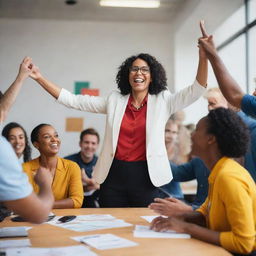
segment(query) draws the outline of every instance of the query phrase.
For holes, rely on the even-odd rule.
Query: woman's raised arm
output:
[[[32,74],[31,72],[30,77],[36,81],[38,83],[49,93],[55,98],[58,99],[59,96],[61,91],[61,88],[55,84],[43,77],[41,73],[40,72],[39,68],[37,66],[33,65],[32,68]]]

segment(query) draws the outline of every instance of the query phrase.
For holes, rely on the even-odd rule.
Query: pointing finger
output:
[[[203,37],[208,37],[208,35],[205,29],[204,22],[204,20],[201,20],[200,23],[200,29]]]

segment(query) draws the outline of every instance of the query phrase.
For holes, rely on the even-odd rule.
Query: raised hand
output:
[[[177,216],[184,213],[185,212],[192,211],[192,207],[188,205],[177,199],[173,198],[167,198],[163,199],[159,198],[155,198],[154,203],[149,204],[149,208],[153,210],[157,213],[162,215],[171,217],[176,216]]]
[[[36,80],[42,77],[42,76],[38,67],[33,64],[31,66],[31,70],[30,77],[35,80]]]
[[[214,44],[213,37],[212,35],[208,35],[208,33],[207,33],[203,22],[200,22],[200,27],[202,34],[202,38],[201,36],[198,40],[200,50],[201,49],[203,49],[207,57],[209,58],[217,55],[217,49],[216,49]]]
[[[202,19],[199,24],[202,35],[203,36],[198,39],[199,54],[200,58],[207,58],[206,53],[204,49],[200,44],[200,40],[208,38],[208,34],[207,33],[204,26],[204,22]]]
[[[203,38],[208,38],[208,33],[207,33],[204,25],[204,21],[202,20],[201,19],[199,26],[200,24],[200,28],[202,35]]]
[[[27,79],[25,78],[29,77],[32,72],[32,59],[29,57],[25,57],[20,65],[19,72],[17,78],[20,78],[22,80]]]

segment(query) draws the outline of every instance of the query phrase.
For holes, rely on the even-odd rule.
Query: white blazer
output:
[[[152,183],[157,187],[169,183],[172,179],[172,174],[165,145],[165,126],[167,121],[172,114],[186,107],[195,101],[205,92],[205,88],[195,81],[194,84],[172,95],[169,90],[165,90],[156,95],[148,95],[147,105],[146,128],[146,153],[149,175]],[[61,92],[57,101],[68,107],[90,112],[106,114],[107,116],[106,120],[105,133],[102,150],[99,157],[93,172],[93,176],[99,184],[103,183],[107,176],[113,160],[116,150],[119,134],[121,124],[129,98],[129,94],[124,96],[117,91],[112,92],[109,96],[105,98],[96,96],[82,95],[75,95],[62,88]]]

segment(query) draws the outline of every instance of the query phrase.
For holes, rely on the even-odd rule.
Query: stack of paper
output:
[[[1,238],[8,237],[23,237],[28,236],[27,229],[26,227],[3,227],[5,228],[0,228],[0,236]]]
[[[91,246],[99,250],[103,250],[110,249],[118,248],[129,247],[138,245],[138,244],[127,239],[122,238],[112,234],[95,234],[93,235],[82,236],[76,237],[72,237],[72,239],[76,240]]]
[[[20,239],[18,240],[1,240],[0,243],[0,248],[18,247],[24,247],[31,246],[30,240],[28,239]]]

